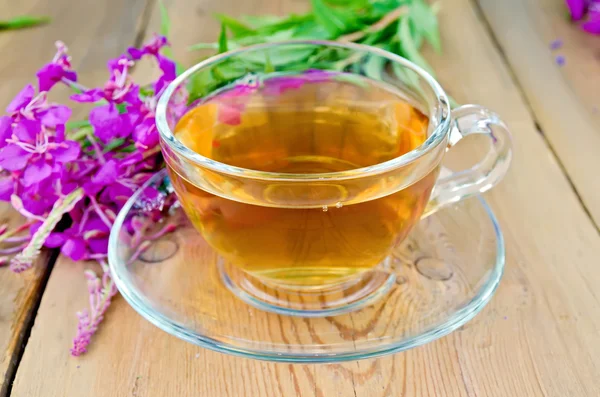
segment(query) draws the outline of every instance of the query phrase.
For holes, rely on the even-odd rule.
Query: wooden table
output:
[[[506,272],[497,294],[483,312],[461,330],[432,343],[404,353],[373,360],[327,365],[292,365],[261,362],[218,354],[183,342],[159,330],[138,316],[123,300],[117,297],[88,354],[78,359],[69,357],[69,346],[75,330],[75,312],[87,305],[83,265],[50,253],[39,260],[34,270],[21,276],[0,268],[0,396],[321,396],[600,396],[600,201],[600,38],[585,35],[566,21],[563,0],[443,0],[440,15],[444,55],[427,54],[443,86],[461,103],[474,102],[493,108],[508,122],[514,135],[515,154],[512,168],[503,183],[487,196],[503,227],[507,248]],[[25,0],[4,4],[2,18],[24,13],[52,15],[54,23],[41,28],[0,34],[2,52],[0,97],[4,106],[34,75],[37,68],[53,56],[53,41],[60,38],[68,43],[82,81],[101,82],[105,75],[104,62],[159,29],[158,4],[153,0]],[[165,2],[173,21],[172,34],[176,57],[190,65],[194,58],[185,48],[198,41],[214,39],[219,28],[210,15],[215,11],[237,14],[298,12],[308,8],[305,0],[171,0]],[[550,41],[562,39],[565,46],[553,54],[549,48]],[[3,220],[19,221],[4,205],[1,213]],[[564,54],[567,63],[560,68],[553,58],[557,54]]]

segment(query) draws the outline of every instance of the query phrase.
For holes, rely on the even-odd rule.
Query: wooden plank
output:
[[[596,171],[600,168],[600,158],[597,153],[600,143],[600,41],[596,36],[587,35],[568,20],[565,2],[556,0],[507,0],[503,1],[479,0],[482,9],[517,79],[541,129],[553,151],[557,154],[574,186],[598,227],[600,223],[600,187]],[[551,52],[550,43],[560,39],[563,43],[562,48]],[[565,66],[559,66],[554,58],[560,55],[565,57]]]
[[[0,397],[5,397],[15,373],[23,348],[22,344],[29,330],[35,314],[35,309],[39,303],[49,270],[50,253],[44,253],[36,262],[33,269],[24,274],[17,274],[6,268],[0,269],[0,287],[2,291],[0,298]],[[8,205],[2,205],[0,209],[0,219],[14,226],[21,220]]]
[[[89,353],[79,359],[70,359],[68,349],[76,321],[63,313],[70,313],[85,305],[86,293],[80,265],[60,258],[52,274],[13,388],[13,396],[68,396],[85,394],[92,397],[107,396],[187,395],[202,396],[400,396],[411,395],[476,396],[584,396],[599,395],[600,344],[597,337],[600,326],[600,303],[593,287],[599,283],[600,237],[579,203],[559,165],[536,130],[534,119],[471,2],[467,0],[446,0],[441,13],[441,26],[445,49],[443,57],[430,56],[441,82],[458,101],[481,103],[499,112],[513,129],[516,150],[512,169],[504,182],[487,195],[502,224],[508,249],[506,273],[496,296],[484,311],[462,329],[434,343],[397,355],[368,361],[329,365],[294,365],[267,363],[232,357],[201,349],[169,336],[145,321],[120,299],[116,299]],[[217,26],[204,15],[212,11],[238,13],[286,12],[305,5],[289,2],[205,2],[198,6],[193,1],[178,0],[169,3],[174,30],[172,39],[181,55],[184,47],[200,39],[215,38]],[[256,333],[265,332],[264,328],[257,326]]]
[[[0,33],[0,49],[4,55],[0,73],[4,77],[0,90],[0,105],[2,110],[27,83],[35,83],[35,73],[45,63],[53,58],[55,50],[54,41],[60,38],[68,43],[74,56],[74,67],[83,66],[80,78],[87,81],[99,81],[97,76],[102,76],[107,57],[123,50],[123,38],[127,37],[131,43],[135,39],[137,19],[145,5],[145,0],[112,1],[106,2],[83,1],[73,2],[64,0],[48,2],[40,0],[28,0],[20,2],[10,2],[3,6],[2,19],[22,15],[48,15],[54,19],[49,25],[31,29]],[[0,269],[0,370],[0,396],[6,396],[20,357],[25,336],[30,328],[34,311],[39,302],[49,269],[47,262],[50,258],[49,253],[41,256],[32,270],[18,276],[5,267]],[[14,226],[22,220],[11,208],[3,202],[0,208],[0,223],[7,222]]]

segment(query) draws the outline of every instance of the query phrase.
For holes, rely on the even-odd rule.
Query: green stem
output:
[[[92,127],[84,127],[79,129],[78,129],[67,135],[68,139],[76,141],[81,141],[85,139],[87,137],[88,133],[92,131]]]

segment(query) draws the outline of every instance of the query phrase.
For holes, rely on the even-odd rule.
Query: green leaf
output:
[[[114,139],[104,146],[103,151],[105,153],[112,151],[125,143],[125,139],[121,138],[116,138],[118,139]]]
[[[329,33],[331,38],[335,38],[343,34],[353,28],[352,15],[346,12],[328,7],[323,0],[311,0],[313,11],[315,18]]]
[[[223,24],[230,30],[234,37],[242,37],[250,35],[255,35],[256,31],[250,27],[244,24],[236,19],[223,14],[215,14],[216,18],[220,20],[222,24]]]
[[[188,101],[188,103],[191,103],[197,99],[202,97],[210,93],[217,87],[219,83],[209,69],[206,69],[195,73],[190,79],[187,87],[190,94]]]
[[[0,20],[0,30],[13,30],[26,28],[46,24],[51,21],[51,18],[44,16],[40,17],[34,16],[21,16],[6,20]]]
[[[369,55],[363,67],[364,72],[366,76],[374,80],[383,81],[383,74],[385,67],[387,63],[387,59],[378,55],[373,54]],[[376,47],[389,51],[390,49],[390,45],[380,45]]]
[[[383,71],[386,61],[385,59],[379,56],[375,55],[371,55],[366,62],[363,69],[366,76],[372,79],[380,81],[383,80]]]
[[[311,20],[300,24],[292,30],[294,39],[318,39],[325,40],[330,38],[330,34],[325,27]]]
[[[71,121],[67,122],[65,126],[68,132],[76,129],[81,129],[79,128],[91,126],[90,122],[86,120],[81,120],[79,121]]]
[[[215,66],[212,69],[213,76],[217,82],[228,82],[232,80],[235,80],[249,72],[255,71],[256,68],[249,64],[238,58],[236,59],[232,59],[226,60]]]
[[[294,36],[295,31],[293,30],[283,30],[274,33],[265,38],[264,39],[265,42],[276,42],[289,40],[293,38]]]
[[[364,7],[369,6],[369,0],[327,0],[327,3],[333,5],[337,6],[354,7]]]
[[[275,71],[275,67],[273,65],[271,61],[268,53],[265,54],[265,59],[264,72],[267,73],[271,73]]]
[[[424,92],[422,87],[420,83],[420,78],[418,74],[414,71],[401,65],[402,64],[392,62],[392,69],[397,78],[406,85],[406,87],[410,89],[422,97],[427,97],[427,93]]]
[[[281,48],[273,48],[266,50],[263,52],[251,52],[240,55],[240,58],[253,63],[261,65],[265,65],[267,56],[273,67],[285,66],[287,64],[291,64],[307,60],[316,50],[314,46],[310,45],[298,45],[294,46]]]
[[[400,48],[403,56],[413,62],[420,66],[428,72],[433,75],[434,73],[431,67],[419,52],[411,35],[409,24],[409,18],[404,17],[399,20],[397,33],[400,41]]]
[[[263,22],[257,29],[258,34],[265,36],[279,31],[294,28],[303,23],[310,21],[314,21],[314,17],[312,14],[308,14],[300,15],[292,14],[285,18],[281,18],[278,20],[271,23]]]
[[[416,32],[419,32],[432,46],[436,52],[441,53],[441,43],[437,18],[432,8],[422,0],[414,0],[410,6],[410,10],[409,15],[411,20],[411,24]]]
[[[218,41],[218,51],[219,53],[223,53],[228,51],[228,46],[226,30],[226,26],[223,22],[221,25],[221,30]]]
[[[281,21],[281,17],[271,15],[255,16],[248,15],[241,17],[249,24],[254,28],[261,28],[266,26],[275,24]]]
[[[160,31],[161,35],[162,35],[168,38],[170,34],[171,23],[168,14],[167,9],[162,0],[159,0],[159,5],[161,22]]]

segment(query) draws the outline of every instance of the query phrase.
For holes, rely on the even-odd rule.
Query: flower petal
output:
[[[72,238],[67,240],[64,244],[61,249],[61,253],[62,253],[70,258],[75,261],[78,261],[84,258],[86,253],[86,248],[85,243],[81,240],[76,238]]]
[[[143,160],[143,156],[139,151],[138,153],[137,151],[130,154],[119,162],[120,167],[126,167],[137,164]]]
[[[11,176],[7,176],[0,179],[0,200],[5,201],[10,201],[10,200],[12,193],[13,195],[15,182]]]
[[[134,60],[138,60],[146,53],[142,50],[138,49],[134,47],[129,47],[127,51],[129,51],[128,52]]]
[[[136,141],[136,143],[146,148],[150,148],[155,146],[159,143],[159,138],[154,119],[150,118],[141,123],[135,127],[132,138]]]
[[[112,202],[116,203],[120,205],[124,204],[127,199],[132,195],[134,191],[130,188],[122,185],[119,182],[108,187],[107,190],[108,199]]]
[[[37,134],[41,131],[41,125],[40,121],[36,120],[32,120],[24,118],[21,118],[14,128],[13,132],[19,139],[21,141],[29,143],[35,143]]]
[[[176,66],[175,62],[165,57],[159,55],[158,58],[159,63],[159,67],[163,73],[161,77],[156,81],[154,89],[156,93],[160,93],[164,88],[167,85],[176,78]]]
[[[34,87],[29,83],[11,102],[6,109],[6,113],[12,113],[22,108],[31,102],[35,93]]]
[[[48,183],[48,178],[45,181],[26,187],[24,185],[21,197],[23,206],[27,211],[37,215],[42,215],[49,212],[57,198],[51,183]]]
[[[22,177],[21,182],[23,186],[30,186],[38,183],[42,181],[51,175],[52,171],[52,166],[47,163],[44,159],[40,159],[35,162],[27,166],[24,172]]]
[[[586,1],[584,0],[566,0],[566,3],[569,9],[569,11],[573,20],[579,20],[583,17],[585,10],[586,5]]]
[[[107,143],[111,140],[119,136],[122,132],[123,127],[122,124],[123,122],[118,110],[114,104],[107,105],[94,108],[90,113],[90,122],[94,129],[95,134],[105,143]]]
[[[31,155],[30,153],[22,149],[16,145],[10,144],[3,148],[0,152],[0,167],[6,170],[12,171],[16,171],[21,170],[25,167]]]
[[[45,111],[41,115],[41,122],[46,126],[51,128],[55,128],[59,125],[63,125],[67,122],[70,117],[72,112],[71,109],[66,106],[60,105],[52,106]]]
[[[93,216],[95,217],[90,217],[90,218],[86,223],[82,230],[84,232],[90,231],[93,230],[97,230],[106,233],[110,232],[110,230],[106,224],[97,216]]]
[[[94,239],[89,239],[88,242],[90,249],[93,253],[102,253],[106,254],[108,250],[108,237],[104,238]]]
[[[70,98],[71,100],[82,103],[91,102],[96,102],[104,98],[103,91],[99,89],[92,89],[82,93],[73,95]]]
[[[66,237],[64,233],[56,232],[49,234],[44,244],[45,247],[52,248],[56,248],[64,244],[66,240]]]
[[[113,183],[116,179],[118,175],[118,168],[116,160],[110,160],[103,164],[102,166],[97,173],[97,174],[92,177],[92,182],[95,184],[104,186]]]
[[[64,67],[54,63],[50,63],[43,66],[36,74],[38,78],[38,84],[40,92],[43,91],[49,91],[54,85],[60,81],[65,73]]]
[[[6,144],[6,139],[10,138],[12,134],[12,118],[8,116],[4,116],[0,117],[0,148],[5,146]]]
[[[61,163],[65,163],[76,160],[79,156],[81,148],[78,142],[68,140],[61,143],[61,147],[58,148],[52,151],[52,154],[56,161]]]
[[[590,20],[582,24],[582,29],[588,33],[594,34],[596,35],[600,35],[600,16],[598,16],[598,17],[594,19],[590,19]]]

